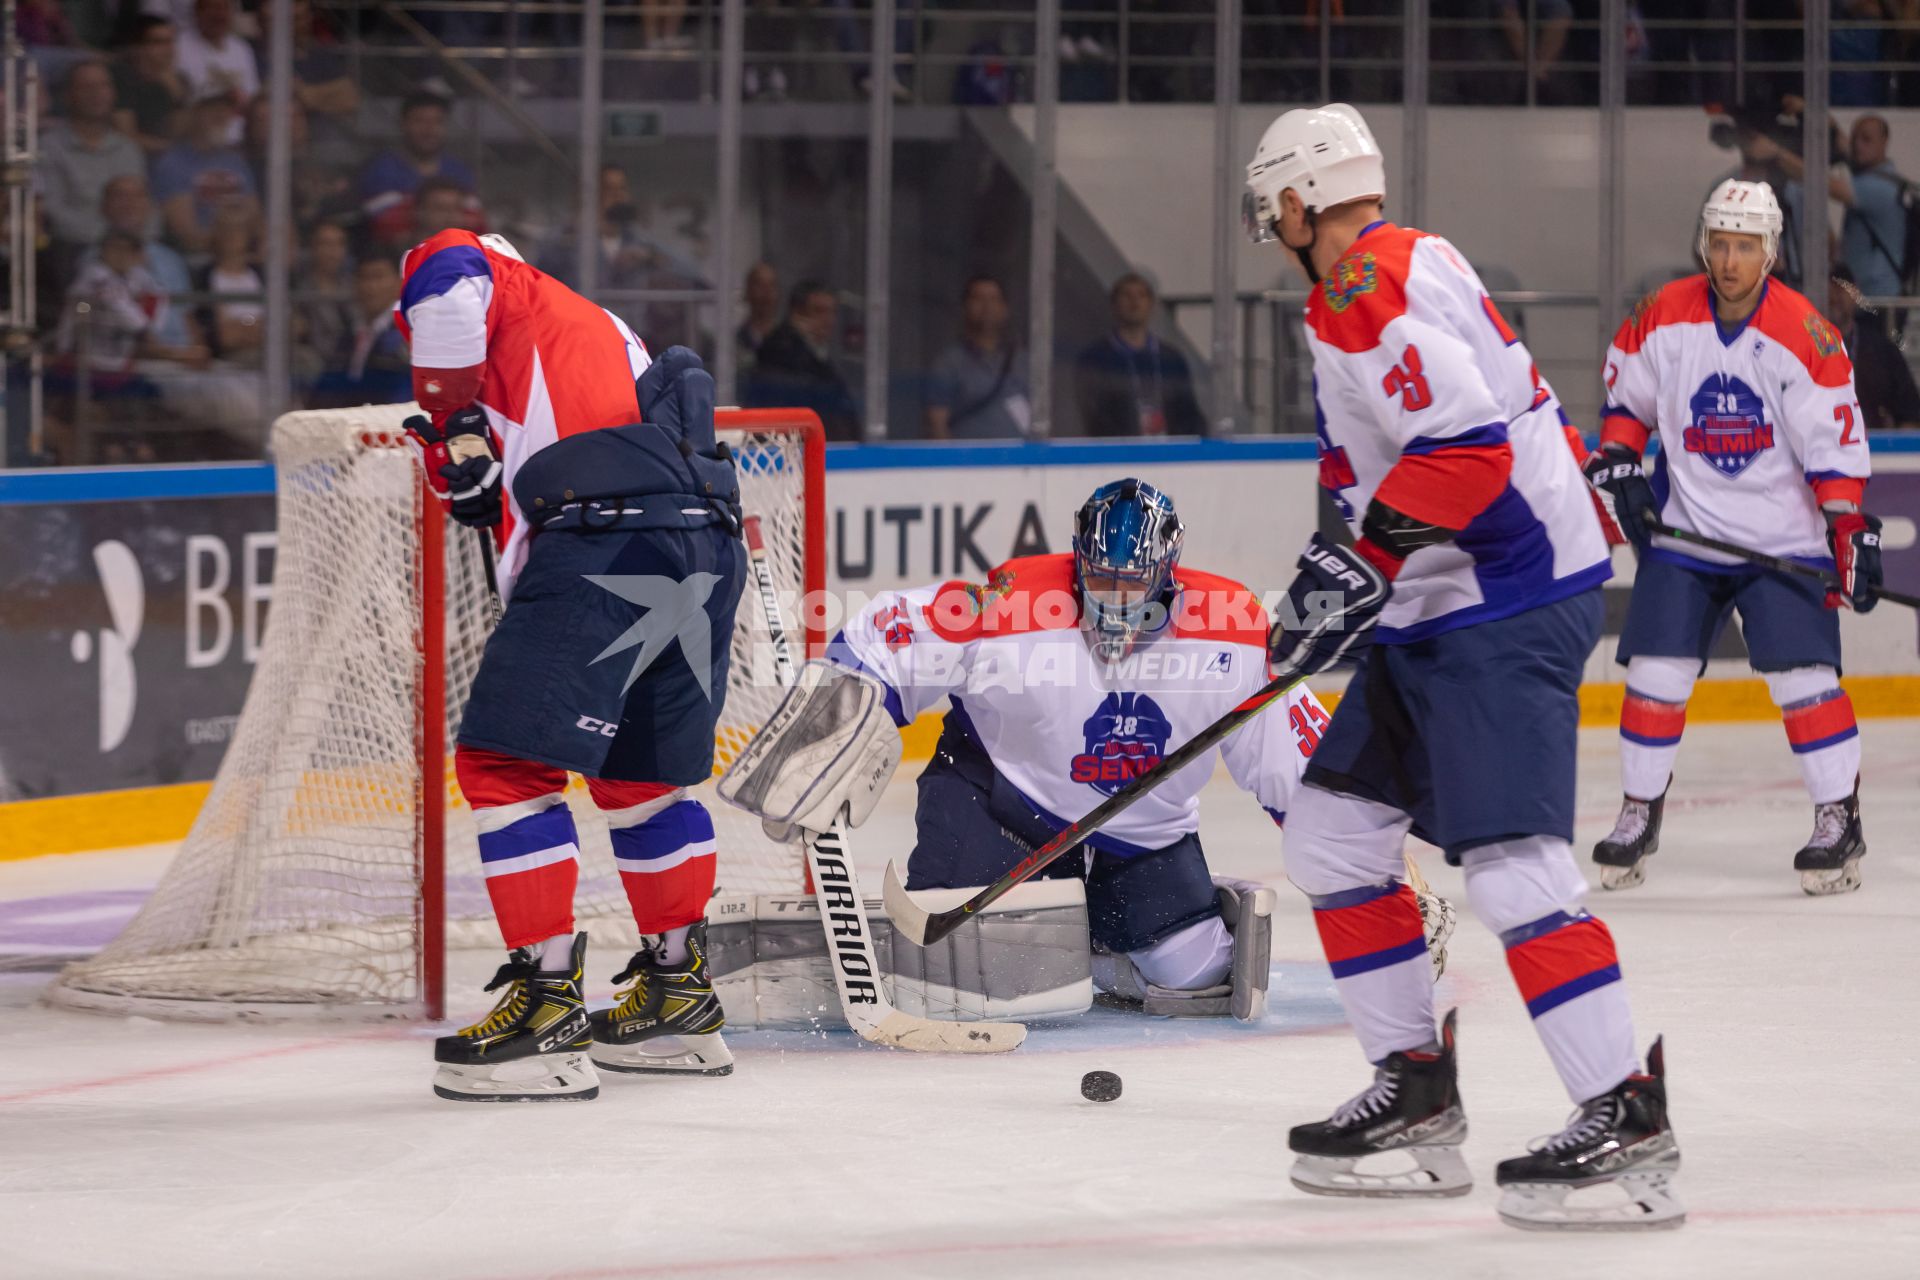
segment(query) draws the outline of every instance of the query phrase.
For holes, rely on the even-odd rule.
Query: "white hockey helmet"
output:
[[[1772,187],[1764,181],[1746,181],[1730,178],[1719,184],[1709,196],[1703,208],[1696,248],[1702,261],[1706,261],[1709,232],[1714,230],[1761,236],[1766,257],[1766,270],[1770,270],[1778,255],[1784,217]]]
[[[1250,239],[1257,243],[1276,239],[1274,224],[1281,215],[1280,192],[1292,188],[1310,213],[1362,198],[1384,199],[1387,190],[1382,152],[1358,110],[1342,102],[1321,107],[1290,110],[1279,116],[1266,130],[1247,169],[1247,189],[1243,199],[1243,221]]]

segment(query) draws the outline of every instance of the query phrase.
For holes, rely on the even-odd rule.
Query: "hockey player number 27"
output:
[[[1842,404],[1834,407],[1834,416],[1841,425],[1841,435],[1839,443],[1842,446],[1849,446],[1857,442],[1854,435],[1856,420],[1853,406]]]
[[[1403,351],[1401,364],[1393,368],[1383,380],[1383,390],[1388,397],[1400,396],[1404,411],[1415,412],[1424,409],[1432,403],[1430,388],[1424,376],[1421,360],[1416,347],[1410,344]]]

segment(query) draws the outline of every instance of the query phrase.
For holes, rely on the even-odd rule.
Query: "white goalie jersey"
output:
[[[985,586],[958,582],[884,594],[849,622],[828,648],[827,660],[873,675],[885,687],[889,713],[902,727],[947,696],[951,709],[986,752],[999,774],[1060,828],[1076,820],[1267,683],[1267,615],[1251,592],[1227,579],[1184,569],[1175,571],[1179,592],[1167,626],[1112,666],[1096,660],[1079,628],[1071,554],[1019,558],[994,570]],[[1232,777],[1280,822],[1329,715],[1303,686],[1227,738],[1219,751]],[[1198,829],[1199,794],[1213,772],[1210,755],[1161,784],[1088,841],[1093,847],[1125,857],[1163,848]]]

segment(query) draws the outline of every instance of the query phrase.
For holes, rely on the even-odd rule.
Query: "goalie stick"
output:
[[[1652,533],[1736,557],[1770,570],[1817,579],[1833,590],[1840,590],[1840,577],[1833,571],[1809,565],[1649,520],[1648,526]],[[1912,608],[1920,608],[1920,597],[1878,587],[1874,592],[1877,599]]]
[[[867,1042],[920,1052],[997,1053],[1015,1050],[1026,1037],[1026,1026],[1016,1023],[938,1021],[895,1010],[884,988],[872,932],[850,855],[843,810],[825,834],[800,833],[840,1001],[848,1024]],[[757,515],[743,519],[743,534],[770,633],[777,677],[783,686],[791,686],[798,679]]]

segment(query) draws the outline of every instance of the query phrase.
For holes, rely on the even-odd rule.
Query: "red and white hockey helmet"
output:
[[[1243,198],[1243,220],[1250,239],[1257,244],[1277,238],[1272,226],[1281,214],[1280,192],[1292,188],[1310,213],[1362,198],[1383,199],[1387,190],[1382,153],[1364,119],[1354,107],[1337,102],[1323,107],[1291,110],[1278,117],[1265,132],[1248,167],[1247,190]]]
[[[1710,195],[1702,211],[1697,250],[1703,262],[1706,258],[1709,232],[1714,230],[1762,236],[1767,261],[1766,270],[1770,270],[1778,255],[1784,217],[1772,187],[1767,182],[1727,179],[1718,185]]]

